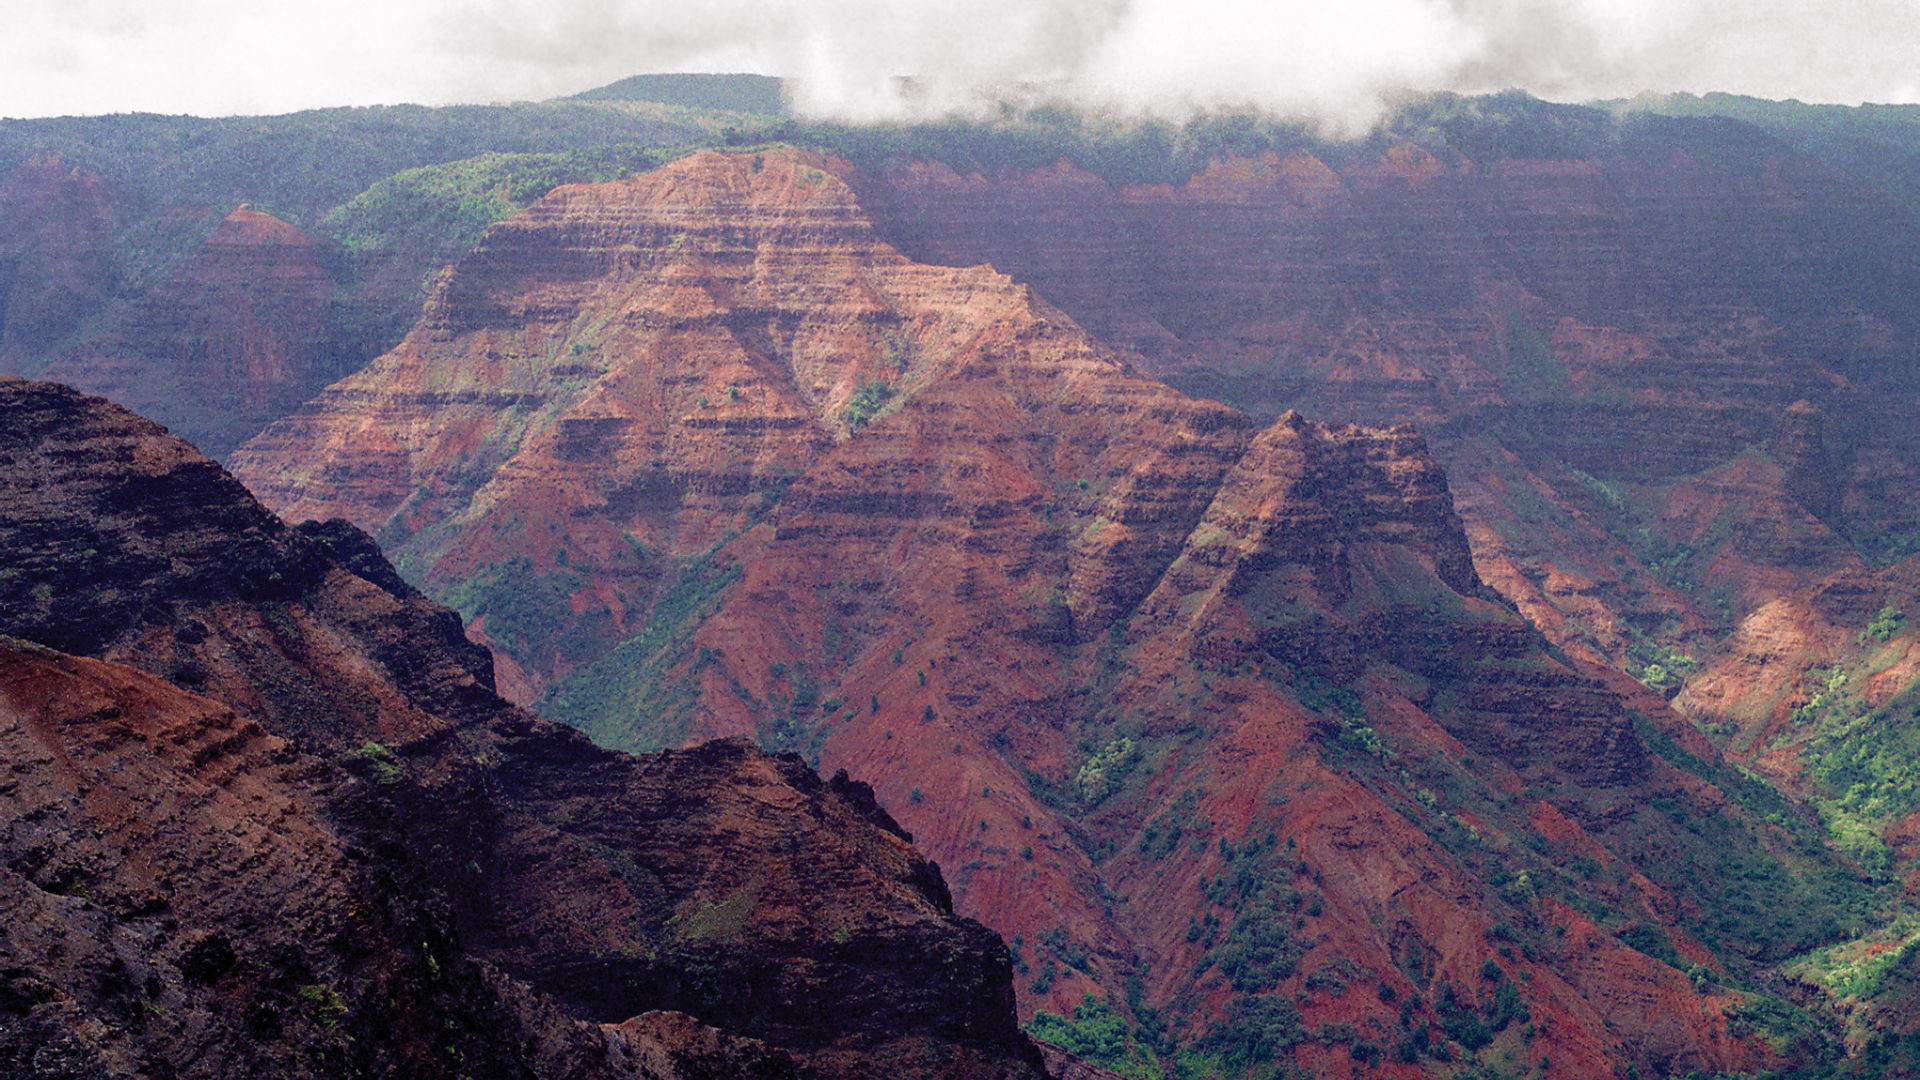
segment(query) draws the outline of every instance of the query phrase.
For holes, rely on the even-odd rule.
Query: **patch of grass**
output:
[[[1156,1055],[1143,1044],[1120,1011],[1089,993],[1074,1010],[1070,1019],[1045,1010],[1039,1011],[1024,1029],[1034,1038],[1062,1048],[1105,1069],[1136,1080],[1157,1080],[1166,1075],[1166,1070]]]
[[[695,679],[718,658],[704,650],[689,656],[693,633],[740,574],[738,566],[720,565],[709,555],[686,560],[674,585],[662,596],[643,630],[585,668],[552,685],[541,704],[541,713],[578,728],[605,747],[643,753],[677,745],[684,734],[697,694]]]
[[[894,396],[895,390],[889,382],[881,380],[861,384],[841,411],[840,417],[850,431],[857,431],[876,417]]]

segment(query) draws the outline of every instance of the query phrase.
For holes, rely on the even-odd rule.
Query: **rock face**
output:
[[[1110,993],[1136,1022],[1229,1061],[1293,1060],[1315,1071],[1429,1075],[1482,1050],[1586,1073],[1756,1069],[1779,1059],[1737,1016],[1746,997],[1679,968],[1743,970],[1809,942],[1818,892],[1848,875],[1818,855],[1803,857],[1720,787],[1733,776],[1651,690],[1558,652],[1483,583],[1439,467],[1411,429],[1315,425],[1291,413],[1263,431],[1239,413],[1154,383],[1025,287],[985,267],[941,269],[909,261],[879,239],[847,165],[792,150],[697,155],[630,182],[560,190],[498,228],[441,285],[423,323],[395,350],[236,452],[235,471],[289,518],[342,515],[385,538],[430,590],[459,603],[543,707],[613,746],[652,748],[747,734],[858,774],[952,873],[958,906],[1013,937],[1028,1010]],[[1744,878],[1713,872],[1719,858],[1751,860],[1785,891],[1759,905]]]
[[[0,379],[4,626],[0,652],[0,737],[13,770],[0,798],[5,1009],[0,1015],[0,1060],[22,1075],[212,1076],[259,1069],[278,1075],[749,1076],[1042,1075],[1037,1053],[1016,1028],[1006,946],[977,923],[955,918],[944,882],[862,784],[735,742],[635,758],[597,748],[571,730],[536,720],[492,695],[486,653],[465,643],[457,618],[406,587],[365,536],[342,521],[294,530],[259,508],[236,482],[176,438],[116,407],[53,385]]]
[[[1451,475],[1482,574],[1565,647],[1620,663],[1643,637],[1696,651],[1765,600],[1859,563],[1841,536],[1911,532],[1919,445],[1912,439],[1912,386],[1903,377],[1917,329],[1893,290],[1908,288],[1917,237],[1904,212],[1866,186],[1752,132],[1667,121],[1616,122],[1587,109],[1575,121],[1613,132],[1586,152],[1478,154],[1395,140],[1319,158],[1303,153],[1219,161],[1181,186],[1115,186],[1067,167],[983,176],[932,164],[897,164],[862,181],[884,236],[916,259],[955,266],[986,262],[1028,284],[1149,372],[1267,417],[1293,406],[1320,420],[1419,424]],[[1773,453],[1784,473],[1744,480],[1761,530],[1789,529],[1799,542],[1753,551],[1672,506],[1685,479],[1727,467],[1747,451]],[[1757,577],[1767,584],[1714,601],[1711,582]],[[1818,415],[1850,417],[1841,439],[1820,440]]]
[[[1191,517],[1247,425],[1236,413],[1194,405],[1145,378],[1125,378],[1072,327],[1054,324],[1030,293],[986,269],[939,270],[909,263],[877,240],[832,161],[792,153],[701,156],[648,176],[594,188],[564,188],[493,231],[435,295],[427,317],[399,348],[254,440],[233,458],[234,469],[289,519],[343,516],[375,532],[431,583],[489,613],[486,628],[539,686],[636,630],[673,563],[753,525],[800,474],[863,425],[957,376],[1022,404],[1035,395],[1052,400],[1050,414],[1027,422],[1030,458],[1059,458],[1064,476],[1119,485],[1116,499],[1149,495],[1159,480],[1122,478],[1138,451],[1106,454],[1107,445],[1144,446],[1167,431],[1185,430],[1197,453],[1167,459],[1174,475],[1197,468],[1199,493],[1168,492],[1165,514]],[[509,602],[490,602],[510,583],[523,594],[559,594],[547,616],[569,625],[565,633],[524,636]],[[1005,501],[993,463],[1007,451],[986,445],[962,487],[938,498]],[[1089,574],[1132,551],[1109,544],[1092,555]],[[1110,603],[1091,576],[1079,588],[1082,603]],[[554,650],[554,637],[575,638],[582,647]]]
[[[431,605],[388,570],[349,571],[327,540],[361,562],[382,562],[369,541],[349,530],[319,526],[294,531],[268,512],[218,466],[150,422],[53,384],[0,379],[10,424],[0,443],[0,470],[9,480],[0,502],[0,542],[9,562],[0,582],[0,631],[64,651],[128,663],[246,709],[285,736],[314,740],[339,750],[371,739],[399,746],[443,735],[473,709],[499,709],[492,699],[486,653],[466,643],[455,615]]]
[[[339,354],[350,352],[355,343],[330,341],[328,319],[334,283],[322,260],[317,242],[298,228],[245,205],[229,214],[193,254],[144,295],[120,307],[105,327],[43,368],[40,374],[109,397],[159,421],[212,456],[219,457],[350,369]]]

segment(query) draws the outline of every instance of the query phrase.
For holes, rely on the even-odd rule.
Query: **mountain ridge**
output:
[[[1016,1028],[1006,947],[976,922],[954,918],[945,884],[861,784],[736,741],[638,759],[597,748],[569,729],[533,718],[492,695],[487,653],[465,641],[458,618],[405,585],[366,536],[342,521],[293,529],[263,509],[228,474],[156,425],[61,386],[0,378],[5,549],[0,727],[17,767],[0,800],[8,904],[0,1060],[102,1075],[226,1075],[233,1067],[272,1067],[288,1075],[456,1075],[463,1067],[516,1076],[701,1075],[709,1067],[768,1076],[1043,1075],[1038,1054]]]

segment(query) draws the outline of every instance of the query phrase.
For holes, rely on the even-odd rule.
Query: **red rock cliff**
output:
[[[345,514],[383,535],[432,588],[467,605],[500,652],[549,689],[543,706],[616,745],[657,746],[746,733],[872,778],[878,796],[952,872],[958,906],[1016,937],[1030,1008],[1136,984],[1135,1015],[1163,1009],[1190,1042],[1278,1031],[1264,1053],[1330,1071],[1356,1064],[1418,1076],[1481,1044],[1462,1007],[1524,1057],[1582,1070],[1758,1068],[1773,1052],[1729,1025],[1740,996],[1688,978],[1678,964],[1750,964],[1785,944],[1762,926],[1739,926],[1705,946],[1691,930],[1730,896],[1704,868],[1725,849],[1772,863],[1771,835],[1706,779],[1712,754],[1643,689],[1564,659],[1482,585],[1439,469],[1412,431],[1322,427],[1293,416],[1261,433],[1244,415],[1149,380],[1029,290],[991,270],[914,264],[877,239],[845,165],[795,151],[701,155],[620,184],[563,189],[497,229],[453,272],[406,343],[237,452],[237,472],[287,515]],[[1646,807],[1654,801],[1719,823],[1713,845]],[[1693,774],[1647,747],[1648,736],[1686,741]],[[1607,928],[1578,912],[1605,909],[1624,922]],[[1518,1003],[1538,1021],[1523,1039]]]

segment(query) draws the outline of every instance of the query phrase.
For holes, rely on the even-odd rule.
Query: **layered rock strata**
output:
[[[1749,969],[1808,933],[1793,919],[1834,865],[1793,863],[1782,928],[1708,919],[1720,904],[1754,907],[1703,868],[1726,852],[1783,867],[1782,841],[1720,791],[1713,753],[1649,691],[1558,653],[1482,583],[1438,467],[1412,431],[1322,427],[1292,415],[1263,432],[1242,414],[1154,383],[1026,288],[986,267],[943,269],[910,262],[878,239],[846,164],[780,149],[697,156],[619,184],[562,189],[496,230],[441,284],[425,320],[399,348],[251,442],[232,461],[269,504],[292,517],[344,514],[390,541],[428,589],[455,600],[549,710],[616,746],[659,747],[745,734],[873,779],[875,794],[952,872],[958,906],[1013,936],[1028,1009],[1111,993],[1141,1025],[1160,1015],[1189,1047],[1260,1046],[1261,1059],[1426,1076],[1504,1032],[1514,1054],[1580,1070],[1749,1068],[1779,1059],[1729,1020],[1745,997],[1681,972],[1680,965]],[[1710,844],[1680,824],[1691,814],[1716,823]]]
[[[953,266],[987,262],[1034,288],[1146,370],[1267,417],[1294,406],[1321,420],[1420,424],[1453,477],[1482,573],[1564,646],[1620,664],[1642,638],[1696,652],[1760,603],[1831,573],[1841,534],[1910,532],[1920,447],[1911,439],[1912,388],[1900,377],[1916,344],[1914,323],[1895,297],[1920,239],[1883,195],[1756,132],[1650,120],[1627,125],[1593,114],[1563,119],[1615,133],[1587,154],[1467,153],[1392,139],[1317,157],[1305,152],[1219,160],[1181,185],[1113,185],[1069,167],[969,175],[940,164],[897,162],[861,180],[884,236],[917,259]],[[1662,512],[1671,486],[1761,449],[1785,456],[1763,514],[1797,531],[1808,514],[1830,527],[1811,563],[1797,546],[1749,551]],[[1767,588],[1719,596],[1702,576],[1765,578]],[[1821,445],[1815,414],[1855,417],[1838,444]]]

